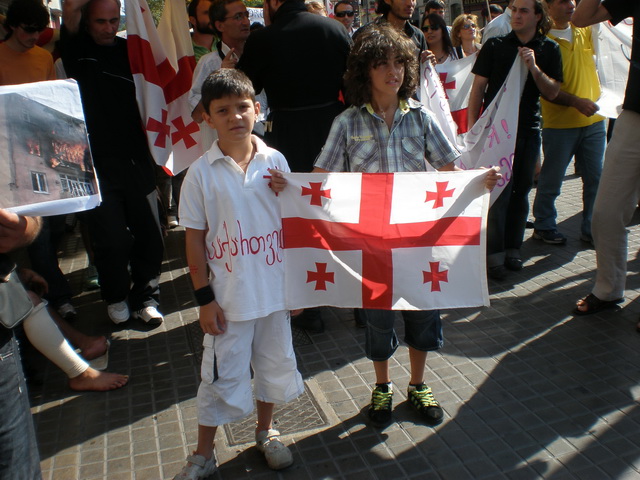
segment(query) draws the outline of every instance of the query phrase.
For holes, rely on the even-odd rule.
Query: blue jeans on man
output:
[[[13,336],[13,332],[0,325],[0,479],[33,480],[41,478],[38,449],[31,415],[28,395],[17,345]]]
[[[562,184],[568,165],[574,156],[583,181],[583,213],[581,227],[582,239],[591,239],[591,221],[595,199],[601,175],[606,142],[606,134],[605,121],[603,120],[586,127],[562,129],[544,128],[542,134],[544,160],[538,180],[537,190],[533,208],[533,213],[535,218],[534,229],[543,231],[556,230],[557,212],[555,206],[556,198],[560,195]]]

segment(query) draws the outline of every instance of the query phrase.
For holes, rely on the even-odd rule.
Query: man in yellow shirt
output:
[[[49,23],[49,13],[42,3],[34,0],[15,0],[8,9],[4,26],[7,32],[4,43],[0,43],[0,85],[18,84],[55,79],[55,72],[52,57],[50,53],[36,45],[39,35]]]
[[[594,102],[599,98],[601,89],[595,66],[591,27],[577,28],[570,22],[576,7],[575,0],[547,0],[550,16],[555,24],[547,36],[558,43],[562,57],[564,81],[559,94],[552,103],[541,98],[543,125],[543,141],[544,161],[539,178],[533,209],[535,220],[533,237],[550,244],[566,244],[566,237],[557,230],[555,201],[560,193],[563,179],[568,165],[574,155],[583,179],[583,216],[581,226],[581,240],[592,244],[591,223],[592,213],[601,173],[606,143],[605,118],[596,114],[598,107]]]

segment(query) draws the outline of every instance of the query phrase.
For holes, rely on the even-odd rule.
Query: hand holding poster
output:
[[[285,290],[290,309],[325,305],[393,310],[421,310],[489,305],[485,269],[485,242],[484,229],[488,207],[488,196],[484,185],[485,171],[463,172],[403,173],[378,173],[284,174],[289,184],[280,195],[283,224],[285,267]]]
[[[4,208],[23,215],[42,216],[65,214],[95,208],[100,202],[100,194],[91,157],[78,86],[74,80],[59,80],[0,87],[0,148],[3,164],[0,170],[0,205]]]

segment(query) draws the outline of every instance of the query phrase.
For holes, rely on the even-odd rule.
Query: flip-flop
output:
[[[99,371],[104,371],[108,367],[109,355],[109,351],[111,344],[110,340],[106,340],[107,348],[104,354],[89,361],[85,360],[89,365],[92,368]],[[81,350],[75,350],[80,356],[82,355]]]
[[[603,310],[613,308],[624,300],[623,298],[615,299],[617,300],[605,301],[601,300],[593,294],[589,294],[588,296],[583,299],[579,301],[586,305],[587,309],[581,311],[577,305],[573,310],[573,314],[580,316],[594,314]]]

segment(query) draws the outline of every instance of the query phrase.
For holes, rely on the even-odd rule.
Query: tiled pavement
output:
[[[560,202],[560,229],[570,237],[566,247],[549,246],[528,238],[523,248],[527,268],[501,283],[490,283],[491,308],[452,310],[444,313],[446,346],[428,359],[428,381],[445,409],[445,422],[434,428],[420,425],[404,401],[408,378],[406,346],[399,349],[391,365],[395,388],[395,423],[381,432],[366,426],[364,414],[373,380],[372,365],[363,355],[363,331],[355,328],[349,312],[326,309],[326,333],[307,337],[299,331],[296,351],[308,391],[308,400],[276,415],[281,429],[294,451],[295,465],[279,474],[268,470],[252,444],[230,445],[230,439],[241,437],[241,425],[218,431],[217,446],[220,471],[212,478],[352,479],[573,479],[640,479],[640,375],[639,336],[634,329],[640,313],[638,297],[640,230],[637,215],[630,231],[628,291],[620,312],[611,311],[587,317],[575,317],[569,314],[576,299],[588,292],[595,267],[594,252],[579,240],[580,179],[568,176]],[[79,329],[91,333],[113,333],[109,370],[131,374],[129,386],[115,392],[75,394],[68,389],[63,375],[52,366],[44,364],[44,384],[31,386],[34,419],[38,430],[44,479],[171,479],[196,441],[195,395],[198,383],[198,361],[192,344],[197,343],[196,313],[182,251],[183,231],[170,232],[162,277],[162,307],[167,322],[152,331],[133,321],[118,329],[111,325],[97,293],[78,293]],[[63,264],[77,292],[81,290],[86,262],[78,236],[69,238]]]

